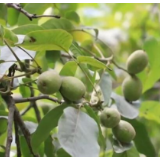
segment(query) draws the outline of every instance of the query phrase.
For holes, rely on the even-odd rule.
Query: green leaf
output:
[[[107,66],[103,63],[89,56],[78,56],[77,59],[79,63],[86,63],[91,65],[100,69],[105,69],[106,67]]]
[[[61,149],[58,149],[57,154],[58,157],[71,157],[63,148],[59,148]]]
[[[7,105],[3,98],[1,96],[0,94],[0,111],[4,112],[2,111],[5,110],[7,107]],[[1,116],[1,115],[0,114],[0,116]]]
[[[98,157],[100,152],[100,148],[97,141],[98,135],[98,127],[95,121],[86,114],[77,109],[71,108],[73,107],[67,107],[69,108],[65,109],[63,114],[60,119],[58,123],[58,138],[61,145],[63,149],[65,149],[71,156],[78,157]]]
[[[120,96],[117,94],[113,92],[112,93],[111,97],[115,100],[115,103],[118,110],[121,114],[122,116],[129,119],[133,119],[137,117],[139,113],[138,108],[134,106],[134,105],[127,102],[124,98],[125,97]]]
[[[139,76],[141,79],[143,83],[143,92],[144,92],[151,88],[160,77],[159,70],[160,66],[160,62],[158,58],[156,57],[159,57],[160,47],[160,41],[157,40],[153,38],[151,39],[149,39],[145,41],[144,46],[145,47],[143,47],[147,54],[148,54],[150,67],[149,72],[140,73]]]
[[[0,110],[0,116],[8,116],[8,111]]]
[[[15,26],[18,20],[19,14],[23,14],[21,13],[17,10],[13,8],[7,8],[7,23],[11,26]]]
[[[72,36],[70,34],[63,30],[59,29],[54,29],[52,30],[43,30],[35,31],[31,32],[26,35],[24,40],[22,44],[20,45],[23,47],[30,50],[40,51],[47,50],[63,50],[67,52],[68,51],[70,46],[72,42]]]
[[[132,149],[126,151],[122,153],[115,153],[115,151],[112,157],[139,157],[139,154],[136,148],[134,147],[130,148]]]
[[[43,30],[43,27],[39,26],[35,24],[26,24],[28,25],[19,26],[11,31],[14,32],[16,34],[24,34],[25,35],[29,33],[30,32],[39,30]]]
[[[77,63],[74,61],[70,61],[66,63],[63,67],[60,72],[60,75],[67,76],[75,76],[75,75],[77,68]]]
[[[110,98],[112,91],[112,80],[110,76],[107,72],[104,72],[100,80],[100,87],[102,91],[103,95],[104,101],[103,105],[107,105],[110,99]]]
[[[8,42],[8,44],[12,45],[13,46],[17,41],[18,43],[18,39],[16,35],[10,30],[6,28],[3,28],[4,35],[0,34],[0,43],[3,44],[3,39]]]
[[[60,51],[56,51],[50,50],[52,51],[46,51],[45,58],[46,56],[47,63],[49,68],[54,68],[55,67],[55,63],[60,59],[61,55],[60,56]]]
[[[7,7],[5,3],[0,3],[0,25],[1,23],[4,27],[6,25],[7,19]]]
[[[28,3],[28,5],[27,3],[23,9],[30,13],[31,14],[33,14],[42,15],[46,9],[52,6],[52,3]],[[18,25],[21,26],[19,25],[32,24],[37,24],[39,20],[38,17],[36,20],[36,18],[31,21],[30,19],[29,21],[29,18],[23,14],[20,14],[18,18]]]
[[[20,85],[19,88],[19,90],[21,94],[24,98],[26,98],[30,97],[31,93],[30,88],[26,86],[22,85]]]
[[[46,140],[50,133],[52,129],[56,127],[58,123],[58,121],[63,112],[63,109],[67,107],[67,105],[65,104],[61,104],[63,105],[58,106],[47,113],[40,122],[36,130],[33,134],[31,138],[31,143],[34,151],[36,152],[39,146],[42,142]]]
[[[105,150],[106,146],[106,142],[104,136],[103,136],[100,124],[100,120],[98,115],[96,115],[96,114],[91,107],[87,106],[85,106],[85,108],[89,116],[93,118],[97,124],[99,129],[99,134],[100,146],[102,146]]]
[[[156,101],[146,101],[142,103],[140,109],[140,117],[143,117],[149,120],[153,120],[159,123],[160,123],[160,113],[159,115],[160,111],[160,103]]]
[[[77,23],[80,23],[80,18],[78,14],[74,11],[68,11],[67,13],[66,11],[65,18],[66,18],[73,21]]]
[[[20,146],[22,154],[24,157],[32,157],[32,154],[31,154],[27,144],[26,140],[24,136],[19,136],[20,138]]]
[[[5,157],[5,151],[6,153],[5,149],[5,146],[1,145],[0,148],[0,157]]]
[[[134,139],[134,142],[138,151],[149,157],[155,157],[156,155],[156,153],[153,145],[150,139],[147,128],[145,126],[143,123],[137,120],[129,120],[127,119],[128,122],[131,123],[131,124],[134,128],[136,132],[136,135]]]
[[[70,21],[64,18],[60,18],[62,19],[50,19],[41,25],[44,29],[59,29],[70,30],[74,29],[74,27]]]
[[[52,138],[53,137],[49,136],[48,137],[45,141],[45,145],[44,150],[47,157],[55,157],[54,152],[54,147],[52,143]]]
[[[0,117],[0,135],[1,135],[6,132],[8,124],[8,123],[7,119],[2,117],[1,119]]]

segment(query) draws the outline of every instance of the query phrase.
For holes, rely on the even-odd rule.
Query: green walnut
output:
[[[49,70],[44,72],[38,77],[37,84],[38,88],[41,93],[46,94],[52,94],[59,91],[62,81],[61,78],[58,73],[54,70]]]
[[[112,128],[116,126],[120,122],[121,116],[119,112],[117,112],[119,111],[113,108],[105,108],[102,112],[100,116],[100,121],[103,126],[108,128]]]
[[[131,124],[126,121],[122,120],[121,120],[117,126],[112,129],[112,131],[116,139],[123,143],[130,143],[134,138],[136,134],[135,130]]]
[[[0,134],[4,134],[2,133],[6,132],[7,128],[7,125],[8,123],[6,118],[0,118]]]
[[[145,66],[146,67],[148,63],[148,57],[145,51],[141,50],[136,50],[138,51],[133,52],[129,57],[127,60],[127,69],[130,74],[136,74],[144,70]]]
[[[133,76],[129,76],[124,79],[122,86],[123,94],[126,100],[129,101],[134,101],[139,99],[142,93],[142,84],[139,78],[134,75]]]
[[[60,92],[65,99],[71,101],[77,101],[81,99],[84,95],[86,91],[86,88],[84,84],[79,79],[75,77],[67,76],[68,77],[63,77],[62,80],[62,84],[60,90]]]

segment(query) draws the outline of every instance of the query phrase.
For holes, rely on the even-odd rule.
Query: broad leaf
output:
[[[95,121],[86,114],[82,112],[78,109],[75,109],[71,107],[65,109],[63,114],[58,123],[58,138],[61,145],[63,149],[65,149],[71,156],[78,157],[98,157],[100,152],[100,148],[97,141],[98,135],[98,127]]]
[[[25,35],[29,33],[30,32],[39,30],[43,30],[43,28],[42,27],[35,24],[28,24],[26,25],[20,26],[12,30],[12,32],[14,32],[16,34],[21,34]]]
[[[51,30],[40,30],[31,32],[27,34],[21,46],[27,49],[38,51],[49,50],[61,50],[68,51],[70,46],[72,42],[72,36],[70,34],[63,30],[59,29],[55,29]]]
[[[51,19],[47,21],[41,25],[44,29],[60,29],[69,30],[74,29],[73,25],[72,24],[69,20],[62,18],[60,19]]]
[[[38,148],[41,143],[46,140],[50,133],[52,129],[56,127],[58,123],[58,121],[63,112],[63,109],[67,107],[67,105],[65,104],[58,106],[50,111],[50,112],[47,113],[40,122],[36,130],[33,134],[31,138],[31,141],[34,152],[35,150],[36,152]]]
[[[144,117],[149,120],[153,120],[159,123],[160,123],[160,113],[159,115],[160,111],[160,103],[156,101],[146,101],[142,103],[140,109],[140,116],[143,117]]]
[[[143,92],[144,92],[151,88],[160,77],[159,70],[160,66],[160,62],[158,58],[156,58],[160,56],[160,41],[157,40],[153,38],[151,39],[149,39],[145,41],[144,45],[144,49],[148,55],[149,61],[149,71],[143,72],[140,73],[139,76],[141,79],[143,83]]]
[[[70,11],[66,12],[65,16],[66,18],[75,22],[78,23],[80,22],[80,18],[78,14],[74,11]]]
[[[121,96],[120,96],[113,92],[111,96],[115,101],[116,106],[118,110],[121,114],[122,116],[129,119],[133,119],[137,117],[139,113],[138,108],[134,106],[135,105],[129,103]]]
[[[144,124],[141,122],[137,120],[129,120],[127,119],[128,122],[131,123],[134,128],[136,132],[136,137],[135,135],[134,142],[136,147],[139,152],[144,154],[145,155],[149,157],[153,157],[157,156],[156,153],[156,152],[149,136],[148,131]]]

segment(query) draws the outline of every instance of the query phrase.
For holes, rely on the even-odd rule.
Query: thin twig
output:
[[[38,124],[41,120],[40,112],[36,103],[36,101],[31,101],[30,104],[33,108],[35,112],[36,118],[38,122]],[[34,89],[32,87],[32,83],[30,83],[28,84],[30,89],[31,93],[30,97],[34,97],[35,96]],[[29,60],[25,60],[26,67],[29,69],[30,67],[30,61]],[[30,78],[31,78],[31,75],[28,75],[25,77]]]
[[[41,68],[40,67],[39,64],[37,62],[26,50],[19,46],[16,46],[23,51],[36,63],[37,67]]]
[[[8,121],[7,136],[6,148],[5,157],[10,157],[10,151],[12,140],[12,128],[14,116],[15,109],[14,107],[14,103],[12,99],[12,97],[8,96],[7,95],[4,99],[7,104],[9,110]]]
[[[61,17],[57,15],[38,15],[29,13],[20,6],[20,4],[14,3],[6,3],[7,7],[13,8],[17,10],[22,13],[29,18],[30,21],[32,21],[32,19],[36,18],[47,17],[51,17],[59,19]]]
[[[118,66],[116,62],[112,60],[112,62],[117,68],[122,70],[128,73],[128,71],[123,68],[119,66]]]
[[[9,45],[5,39],[4,42],[12,53],[16,59],[20,66],[22,71],[25,69],[23,64],[13,50]]]
[[[14,120],[15,134],[15,140],[17,148],[17,157],[21,157],[21,151],[19,137],[18,130],[18,126],[15,115],[14,116]]]
[[[31,104],[21,113],[21,116],[25,115],[32,107]]]
[[[26,102],[35,101],[42,99],[47,99],[55,102],[61,104],[64,102],[62,101],[58,101],[60,100],[51,97],[47,95],[43,95],[35,97],[23,98],[14,98],[15,103],[22,103]]]
[[[31,153],[34,157],[37,157],[39,155],[36,155],[33,151],[31,144],[31,135],[29,131],[26,127],[20,115],[18,110],[15,108],[15,117],[18,124],[21,129],[22,132],[26,140],[28,146]]]

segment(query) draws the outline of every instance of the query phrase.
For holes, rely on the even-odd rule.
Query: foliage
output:
[[[81,4],[75,3],[71,4],[63,3],[38,4],[34,3],[16,4],[8,4],[0,3],[0,112],[0,148],[0,156],[8,156],[13,152],[13,156],[70,157],[97,157],[101,156],[106,157],[135,157],[142,156],[153,157],[160,156],[160,139],[159,135],[160,115],[159,117],[160,109],[159,97],[160,87],[160,65],[159,56],[160,52],[159,29],[159,4],[153,4]],[[86,92],[82,99],[73,102],[66,100],[58,90],[55,94],[48,95],[42,94],[38,89],[37,84],[37,80],[40,74],[53,68],[62,77],[68,76],[78,78],[85,86]],[[148,57],[148,63],[141,73],[135,73],[143,87],[139,93],[137,101],[127,101],[123,94],[122,87],[123,80],[129,75],[126,62],[131,53],[137,50],[144,50]],[[129,143],[122,143],[114,137],[111,128],[106,128],[101,124],[100,117],[101,111],[107,107],[116,108],[121,115],[121,119],[127,121],[134,127],[136,134],[135,138]],[[127,89],[126,93],[134,94],[139,88],[135,81],[133,92]],[[10,136],[12,136],[14,140],[11,146]],[[8,118],[8,127],[6,127],[6,121]],[[27,14],[22,12],[27,10]],[[69,95],[69,97],[74,97],[74,95]]]

